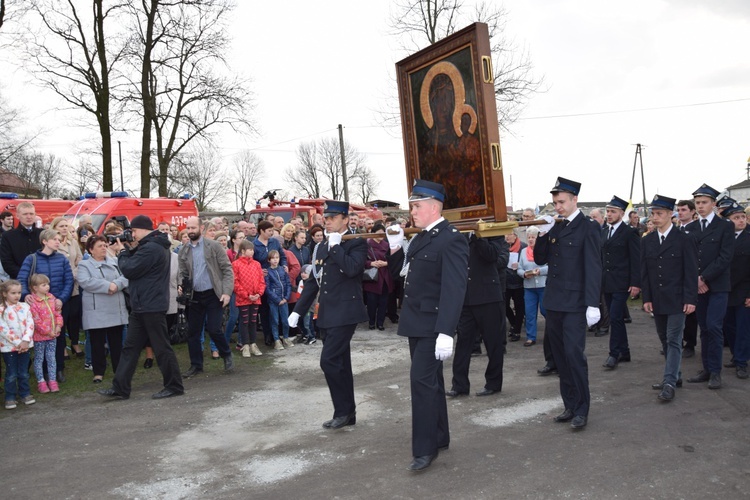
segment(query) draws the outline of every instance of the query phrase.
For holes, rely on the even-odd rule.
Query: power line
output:
[[[750,101],[750,98],[741,98],[739,99],[707,102],[684,104],[665,106],[644,108],[640,108],[625,110],[613,110],[596,112],[554,115],[527,117],[519,118],[519,121],[524,120],[531,120],[550,119],[576,117],[601,115],[630,113],[671,109],[692,107],[732,103],[746,101]]]

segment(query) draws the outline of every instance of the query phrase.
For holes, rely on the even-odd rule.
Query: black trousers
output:
[[[576,416],[588,416],[590,400],[587,359],[584,352],[587,325],[585,316],[585,312],[570,312],[552,311],[547,309],[546,322],[547,326],[546,333],[550,340],[550,345],[555,363],[558,370],[560,381],[560,392],[566,409],[571,409]]]
[[[435,454],[438,448],[449,445],[450,439],[443,373],[443,362],[436,359],[435,354],[436,337],[409,337],[409,344],[412,363],[410,372],[411,388],[412,422],[412,453],[415,457]]]
[[[519,288],[506,288],[505,298],[506,316],[508,320],[510,329],[513,333],[520,334],[523,327],[525,316],[525,310],[524,287]],[[514,307],[511,309],[511,301],[513,301]]]
[[[187,312],[188,328],[188,349],[192,366],[203,369],[203,346],[200,341],[200,334],[205,324],[205,331],[213,341],[221,357],[225,358],[231,356],[231,350],[221,326],[223,312],[221,302],[212,288],[208,290],[194,293]]]
[[[141,351],[149,340],[154,351],[158,366],[162,373],[164,388],[177,392],[183,392],[184,388],[176,355],[172,349],[167,333],[165,313],[131,313],[129,319],[128,330],[121,355],[120,360],[112,385],[116,392],[124,396],[130,396],[132,378],[136,369]]]
[[[461,393],[468,393],[470,389],[469,372],[471,357],[477,332],[481,332],[489,360],[485,373],[485,388],[496,391],[501,391],[503,380],[503,363],[504,359],[503,348],[506,342],[501,326],[504,319],[502,312],[503,305],[499,302],[490,303],[463,307],[457,328],[458,334],[453,365],[452,390]]]
[[[353,324],[321,329],[321,336],[324,340],[320,361],[320,367],[324,373],[331,396],[334,408],[334,418],[350,415],[355,412],[356,406],[354,396],[354,387],[351,360],[350,343],[357,325]]]
[[[87,332],[90,337],[93,374],[99,376],[104,376],[106,368],[106,354],[105,343],[109,344],[110,357],[113,373],[116,373],[118,367],[123,345],[123,325],[97,329],[91,329]]]
[[[694,311],[692,314],[686,315],[683,339],[684,343],[684,348],[690,348],[694,349],[697,344],[697,340],[698,324],[697,315]]]

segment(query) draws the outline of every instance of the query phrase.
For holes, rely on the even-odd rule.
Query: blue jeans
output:
[[[5,384],[5,401],[15,401],[17,397],[24,398],[30,395],[29,374],[30,350],[22,354],[17,352],[4,352],[2,355],[6,365]]]
[[[727,313],[724,320],[724,335],[728,343],[734,361],[737,367],[746,368],[750,359],[750,308],[743,305],[731,306],[727,308]]]
[[[85,364],[90,365],[92,364],[92,356],[90,336],[88,330],[85,333],[85,343],[84,347],[85,357]],[[124,341],[124,337],[125,333],[123,333],[123,343]]]
[[[704,370],[710,373],[720,373],[722,368],[723,342],[723,321],[726,313],[728,301],[728,292],[710,292],[699,294],[696,309],[696,313],[700,330],[701,353]]]
[[[662,345],[666,360],[663,379],[664,383],[669,384],[675,387],[677,380],[681,378],[682,343],[685,320],[685,313],[678,313],[669,315],[659,314],[654,314],[654,318],[658,335]]]
[[[313,312],[309,311],[301,318],[302,320],[299,325],[302,331],[304,337],[309,340],[315,339],[316,336],[313,321]]]
[[[225,334],[226,339],[228,344],[229,343],[233,332],[238,320],[239,316],[239,310],[236,305],[235,299],[235,295],[236,294],[232,293],[229,304],[229,314],[226,325]],[[239,337],[238,335],[238,343],[241,343]]]
[[[280,340],[279,329],[279,324],[281,324],[282,330],[282,336],[284,339],[288,339],[289,334],[288,315],[289,317],[287,302],[282,305],[274,304],[269,300],[268,304],[269,306],[269,313],[272,333],[274,341]]]
[[[605,293],[604,295],[607,308],[609,313],[611,334],[609,341],[609,356],[619,359],[622,356],[629,356],[630,354],[626,328],[624,321],[627,307],[628,291],[622,292]]]
[[[527,340],[537,341],[537,309],[541,312],[542,316],[546,318],[546,312],[543,305],[544,287],[538,288],[525,288],[524,291],[525,315],[526,335]]]
[[[43,365],[46,359],[48,371],[48,377],[49,381],[56,381],[57,370],[56,359],[56,339],[35,342],[34,347],[35,354],[33,363],[35,375],[37,382],[45,382],[44,375]]]

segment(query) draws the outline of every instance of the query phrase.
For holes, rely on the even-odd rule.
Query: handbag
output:
[[[364,269],[363,273],[362,282],[378,282],[378,268],[371,267]],[[375,256],[373,251],[372,257],[375,261]],[[369,251],[372,249],[368,249],[368,253]]]
[[[177,321],[175,323],[170,329],[169,334],[170,343],[173,345],[185,342],[187,341],[188,331],[188,327],[184,309],[180,309],[178,313]]]

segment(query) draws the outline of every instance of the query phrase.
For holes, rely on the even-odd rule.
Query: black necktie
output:
[[[665,240],[666,236],[665,238],[665,235],[661,235],[661,244],[663,244]]]
[[[607,239],[611,239],[613,234],[614,228],[614,226],[609,226],[609,231]]]
[[[702,226],[701,230],[704,232],[707,226],[707,218],[706,220],[705,218],[701,220],[701,224]]]

